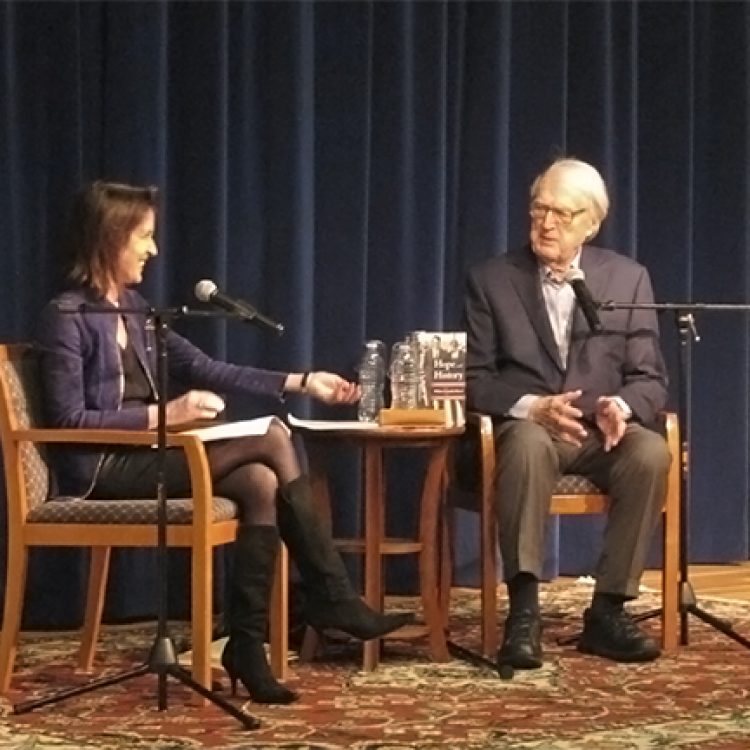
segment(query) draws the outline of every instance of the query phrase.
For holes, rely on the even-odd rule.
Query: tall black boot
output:
[[[380,637],[413,621],[413,613],[382,614],[371,609],[351,586],[347,571],[339,554],[335,548],[331,534],[316,511],[308,478],[301,476],[280,489],[277,514],[280,534],[290,551],[301,574],[305,588],[306,605],[305,612],[309,624],[317,630],[336,629],[363,640]]]
[[[235,556],[230,588],[229,617],[229,639],[222,654],[222,663],[232,682],[232,694],[236,694],[236,681],[240,680],[254,701],[261,703],[289,703],[295,701],[299,696],[276,681],[267,661],[264,643],[268,621],[268,603],[273,580],[275,562],[279,544],[279,532],[275,526],[245,526],[240,528],[236,542]]]

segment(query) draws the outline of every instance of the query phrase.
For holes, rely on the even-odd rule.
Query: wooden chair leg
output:
[[[480,515],[480,541],[481,549],[480,553],[481,575],[481,623],[482,633],[481,638],[483,655],[488,658],[494,659],[498,648],[497,615],[497,580],[496,525],[489,497],[482,499],[482,511]]]
[[[666,650],[675,649],[679,642],[680,608],[680,545],[681,541],[680,528],[681,502],[680,463],[683,458],[680,448],[679,429],[676,419],[668,419],[667,441],[672,459],[668,474],[665,506],[663,516],[663,535],[662,610],[662,647]]]
[[[213,573],[213,547],[206,542],[194,544],[192,548],[192,619],[191,624],[192,656],[192,678],[209,691],[212,687],[211,651],[212,633],[212,595]],[[193,698],[195,705],[207,705],[208,700],[195,692]]]
[[[671,507],[667,506],[663,517],[664,531],[662,585],[662,646],[666,651],[677,647],[679,639],[680,589],[680,574],[679,567],[680,545],[679,515],[680,513],[679,500]]]
[[[288,652],[289,630],[288,612],[289,590],[289,571],[288,552],[286,547],[282,542],[277,558],[270,604],[269,629],[270,663],[273,675],[280,680],[285,680],[288,675]]]
[[[6,583],[2,629],[0,636],[0,694],[6,694],[9,690],[15,661],[22,614],[28,562],[28,548],[22,544],[15,544],[8,542]]]
[[[455,530],[455,510],[447,505],[444,506],[441,527],[440,560],[439,584],[440,588],[440,607],[444,630],[449,633],[450,625],[449,618],[451,593],[453,578],[453,561],[454,553],[453,549]]]
[[[79,669],[88,672],[92,671],[95,651],[99,636],[111,556],[111,547],[96,546],[91,548],[91,554],[87,593],[78,664]]]
[[[443,582],[441,578],[443,559],[441,552],[441,539],[444,520],[442,515],[445,486],[445,467],[449,444],[432,446],[422,491],[420,505],[419,539],[421,543],[421,547],[418,558],[419,562],[420,595],[424,621],[428,631],[429,646],[432,659],[439,662],[445,662],[450,660],[445,634],[445,610],[443,604]]]
[[[307,625],[305,632],[299,654],[299,662],[311,662],[322,649],[321,639],[316,631],[311,627]]]

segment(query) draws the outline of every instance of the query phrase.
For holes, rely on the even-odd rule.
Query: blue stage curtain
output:
[[[597,164],[611,188],[613,209],[598,240],[648,265],[659,301],[748,302],[748,162],[750,5],[744,3],[582,2],[10,2],[0,3],[0,233],[6,290],[0,297],[0,335],[4,340],[29,338],[39,308],[57,287],[62,265],[56,244],[70,197],[83,181],[99,177],[157,184],[163,191],[163,211],[158,232],[162,256],[148,267],[144,290],[156,304],[186,304],[198,279],[209,278],[287,324],[283,339],[235,324],[194,322],[180,328],[213,355],[285,369],[329,368],[351,376],[364,338],[381,338],[390,344],[411,329],[457,328],[467,265],[525,241],[530,179],[553,157],[567,153]],[[693,493],[690,531],[690,561],[722,561],[748,558],[748,319],[744,314],[698,314],[701,342],[694,347]],[[50,594],[30,603],[30,621],[63,622],[79,611],[84,559],[33,565],[31,585]],[[121,553],[107,613],[113,618],[135,616],[153,607],[153,596],[122,570],[146,577],[151,567],[142,551]],[[598,536],[586,523],[565,522],[553,571],[589,573]],[[678,346],[674,319],[664,315],[662,325],[676,402]],[[275,405],[238,399],[237,412],[266,411]],[[473,528],[466,528],[462,544],[470,568],[474,558]],[[302,402],[289,401],[289,409],[308,414]],[[341,509],[339,523],[352,523],[353,514]]]

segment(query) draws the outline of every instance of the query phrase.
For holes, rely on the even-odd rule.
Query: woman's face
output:
[[[143,219],[134,229],[131,233],[128,242],[120,251],[117,263],[116,276],[116,283],[119,288],[140,283],[143,277],[143,270],[146,263],[151,257],[157,255],[158,249],[154,241],[155,221],[155,215],[153,209],[148,209]]]

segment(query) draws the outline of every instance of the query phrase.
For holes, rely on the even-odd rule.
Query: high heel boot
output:
[[[347,571],[335,546],[330,532],[316,511],[308,478],[304,474],[280,489],[277,513],[280,534],[289,549],[302,577],[306,599],[305,613],[308,623],[318,631],[331,628],[342,631],[361,640],[367,640],[385,635],[413,621],[413,613],[384,614],[371,609],[351,586]]]
[[[279,542],[278,529],[274,526],[245,526],[240,528],[235,547],[235,556],[230,588],[229,615],[229,638],[222,653],[221,662],[231,681],[232,695],[236,694],[237,679],[243,684],[253,700],[259,703],[287,704],[298,699],[298,694],[281,685],[274,677],[267,661],[264,643],[268,620],[268,606]]]

